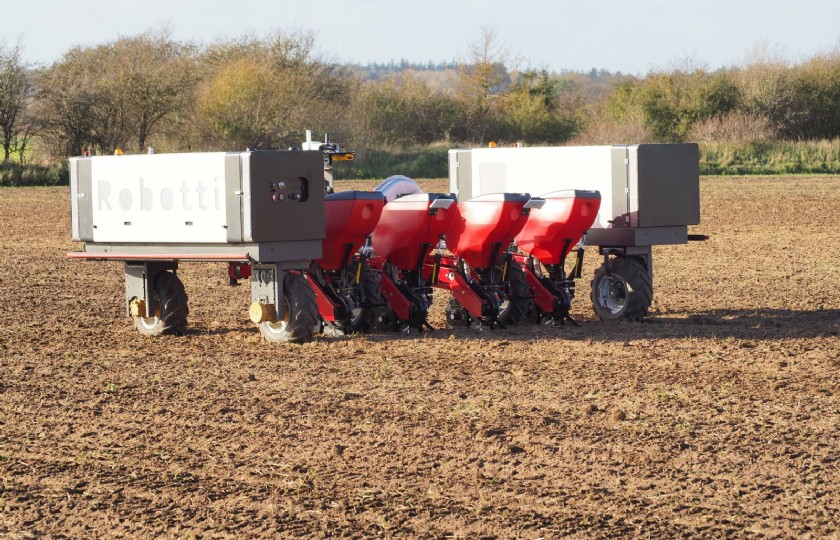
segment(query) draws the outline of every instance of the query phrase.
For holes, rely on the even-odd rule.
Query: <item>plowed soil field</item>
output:
[[[141,337],[122,311],[124,287],[121,264],[69,261],[64,253],[81,248],[70,240],[68,188],[0,189],[2,248],[0,275],[0,538],[249,538],[254,537],[439,538],[680,537],[836,538],[840,519],[840,303],[840,177],[702,179],[702,223],[690,232],[710,235],[708,242],[655,249],[655,296],[651,317],[644,323],[605,324],[594,319],[584,281],[572,314],[584,324],[580,328],[527,326],[483,332],[461,327],[408,336],[387,334],[321,339],[300,346],[281,346],[265,342],[248,319],[249,287],[228,287],[224,264],[184,264],[179,272],[190,296],[190,329],[185,337]],[[443,329],[443,295],[439,295],[431,322]],[[584,273],[590,277],[601,261],[590,247]],[[445,190],[444,180],[423,182],[428,190]],[[371,187],[369,183],[343,183],[338,188]]]

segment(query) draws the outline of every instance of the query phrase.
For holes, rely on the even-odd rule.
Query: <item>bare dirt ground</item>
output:
[[[180,272],[192,303],[187,336],[152,339],[140,337],[122,311],[124,289],[121,264],[66,261],[64,253],[80,247],[70,241],[68,189],[0,189],[3,256],[0,273],[0,538],[426,537],[431,538],[685,537],[836,538],[840,519],[840,247],[837,225],[840,202],[840,178],[763,178],[702,180],[702,224],[691,231],[712,236],[709,242],[655,249],[655,296],[652,316],[646,323],[606,324],[594,320],[584,283],[573,314],[585,324],[579,328],[522,327],[479,333],[468,329],[440,330],[420,336],[379,335],[326,339],[299,346],[276,346],[263,341],[247,317],[248,287],[228,288],[224,264],[184,264]],[[587,252],[585,275],[590,276],[599,263],[596,252]],[[432,322],[442,328],[442,296]],[[425,187],[444,191],[444,181],[428,181]]]

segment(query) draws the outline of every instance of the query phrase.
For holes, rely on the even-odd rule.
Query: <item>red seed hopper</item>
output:
[[[592,225],[600,207],[600,194],[596,191],[564,190],[549,193],[541,196],[546,202],[539,207],[532,209],[526,222],[515,238],[517,246],[523,251],[535,257],[544,265],[560,264]]]
[[[383,324],[397,330],[421,329],[425,325],[431,300],[432,289],[424,277],[424,266],[428,253],[436,245],[459,213],[455,195],[436,193],[412,193],[389,201],[385,206],[378,223],[372,234],[372,245],[376,255],[371,261],[372,265],[381,271],[381,290],[390,310]]]
[[[325,195],[326,238],[322,241],[322,258],[313,261],[305,272],[305,276],[315,294],[323,333],[339,335],[355,332],[366,332],[372,327],[382,302],[377,275],[370,267],[364,254],[358,252],[376,226],[385,204],[385,197],[380,192],[346,191]]]
[[[503,193],[482,195],[459,204],[459,216],[455,218],[445,235],[447,249],[472,267],[478,269],[488,268],[493,265],[500,250],[505,251],[513,239],[526,223],[528,214],[524,207],[531,197],[527,194]]]
[[[388,203],[383,211],[378,224],[373,233],[373,248],[377,255],[385,259],[400,270],[411,270],[417,268],[431,248],[437,244],[458,214],[458,206],[454,195],[435,193],[415,193],[398,198]]]
[[[522,264],[540,320],[546,323],[563,323],[567,320],[574,322],[568,314],[574,294],[574,279],[579,278],[582,264],[583,249],[578,247],[575,267],[568,276],[565,269],[565,259],[593,224],[600,207],[601,197],[598,191],[565,190],[548,193],[540,197],[545,201],[541,206],[532,209],[527,222],[515,238],[517,246],[531,257],[515,256],[516,260]]]
[[[452,324],[485,324],[491,326],[519,322],[524,314],[528,293],[527,283],[520,267],[514,262],[508,249],[514,237],[526,223],[531,199],[528,194],[499,193],[480,196],[459,204],[459,212],[445,236],[447,248],[455,257],[438,254],[429,264],[434,285],[451,291],[453,297],[446,307],[447,320]]]
[[[385,202],[384,196],[380,192],[350,191],[332,193],[325,196],[326,237],[322,243],[322,258],[315,261],[326,270],[338,270],[345,266],[350,256],[358,251],[361,246],[371,234],[379,221]]]

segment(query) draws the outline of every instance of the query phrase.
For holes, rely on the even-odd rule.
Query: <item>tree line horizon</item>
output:
[[[840,51],[834,49],[795,63],[761,55],[743,65],[710,70],[689,61],[640,76],[598,70],[550,72],[544,69],[521,68],[493,31],[483,30],[481,38],[469,44],[467,57],[458,61],[424,64],[400,63],[335,64],[316,52],[314,34],[304,31],[220,40],[203,47],[174,39],[165,29],[124,37],[103,44],[71,48],[49,66],[33,67],[22,60],[22,46],[0,46],[0,158],[3,162],[54,164],[84,153],[109,154],[119,147],[127,153],[145,152],[151,146],[165,152],[288,148],[300,143],[305,129],[330,133],[333,141],[359,150],[362,159],[367,149],[457,145],[513,144],[544,145],[575,144],[628,144],[654,142],[741,142],[834,140],[840,137]]]

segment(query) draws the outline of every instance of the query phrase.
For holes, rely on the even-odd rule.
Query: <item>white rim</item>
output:
[[[155,299],[149,298],[149,301],[152,302],[155,307],[155,311],[156,315],[151,317],[136,317],[136,320],[140,326],[147,330],[153,330],[158,324],[160,320],[160,311],[159,302]]]
[[[280,334],[280,333],[284,332],[289,323],[282,321],[274,323],[268,322],[263,323],[268,330],[272,333]]]
[[[599,304],[606,309],[613,315],[620,313],[626,306],[628,289],[625,282],[615,275],[604,276],[598,284],[598,296]]]

